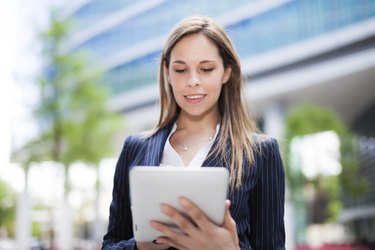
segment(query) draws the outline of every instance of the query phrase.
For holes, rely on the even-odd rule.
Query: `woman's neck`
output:
[[[220,116],[214,116],[201,118],[193,117],[187,116],[183,114],[180,114],[176,123],[177,127],[173,134],[170,137],[169,141],[172,146],[179,155],[187,167],[193,158],[202,147],[214,139],[215,137],[217,125],[220,121]]]
[[[199,134],[205,131],[209,131],[216,130],[216,126],[220,123],[221,119],[220,115],[214,115],[206,117],[194,118],[181,114],[179,115],[177,122],[177,130],[183,130],[191,134],[195,134],[197,133]]]

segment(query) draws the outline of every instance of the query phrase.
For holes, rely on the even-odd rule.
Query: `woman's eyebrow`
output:
[[[215,63],[215,61],[213,60],[203,60],[199,62],[200,64],[209,63]],[[176,60],[171,63],[182,64],[186,64],[184,61],[180,60]]]
[[[201,64],[204,63],[215,63],[215,61],[213,60],[204,60],[200,62]]]
[[[186,64],[184,61],[180,60],[176,60],[171,63],[182,64]]]

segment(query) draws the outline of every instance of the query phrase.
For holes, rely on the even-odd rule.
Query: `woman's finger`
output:
[[[232,232],[236,230],[236,223],[232,217],[230,213],[230,207],[231,203],[230,200],[226,200],[225,214],[224,217],[223,227],[228,229],[228,230],[232,231]]]
[[[207,217],[203,211],[195,204],[190,200],[184,197],[179,198],[180,203],[185,210],[187,214],[199,228],[204,230],[208,228],[214,224],[207,218]]]
[[[171,239],[167,237],[159,237],[156,242],[159,244],[166,245],[167,245],[171,247],[173,247],[180,250],[186,249],[185,248],[176,242]]]
[[[165,250],[171,247],[169,246],[171,245],[163,244],[146,243],[141,243],[137,242],[136,245],[137,246],[136,249],[143,250]]]
[[[178,211],[174,208],[168,205],[161,205],[161,210],[174,221],[177,226],[181,231],[177,231],[176,229],[171,228],[171,227],[157,221],[151,221],[150,224],[153,228],[163,233],[170,244],[174,246],[183,245],[187,242],[189,233],[192,233],[192,229],[196,229],[194,225],[189,221]]]
[[[168,205],[163,204],[162,206],[161,204],[161,210],[175,222],[175,223],[185,234],[189,235],[193,235],[197,232],[194,232],[198,229],[196,227],[191,220],[189,220],[186,216],[181,213],[176,209]]]

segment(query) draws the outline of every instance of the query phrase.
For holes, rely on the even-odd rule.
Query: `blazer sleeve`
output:
[[[110,210],[108,230],[107,234],[104,236],[103,241],[102,249],[114,249],[118,250],[122,249],[131,250],[135,249],[135,241],[133,237],[131,210],[129,192],[129,166],[130,162],[129,160],[135,149],[131,145],[131,137],[128,137],[125,141],[123,148],[118,160],[114,176],[114,182],[112,196],[112,201],[110,205]]]
[[[272,139],[267,139],[263,144],[259,154],[255,159],[255,166],[260,172],[255,186],[253,192],[251,192],[249,201],[250,213],[250,239],[252,248],[258,250],[258,249],[267,250],[285,249],[285,237],[284,214],[285,184],[285,175],[282,161],[276,140]]]

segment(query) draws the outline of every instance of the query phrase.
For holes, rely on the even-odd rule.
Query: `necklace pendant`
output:
[[[185,143],[183,146],[183,150],[186,152],[188,149],[188,147]]]

